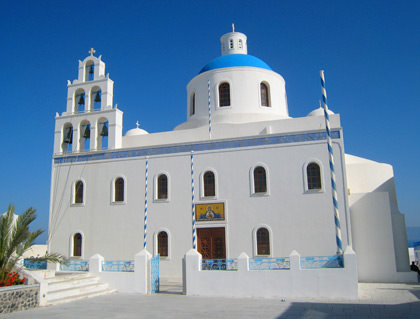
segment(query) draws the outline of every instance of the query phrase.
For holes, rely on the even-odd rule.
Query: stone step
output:
[[[48,278],[47,281],[50,283],[57,282],[82,278],[87,277],[92,277],[92,275],[88,272],[56,272],[55,277]]]
[[[164,280],[160,280],[160,289],[159,287],[160,292],[164,293],[177,294],[182,294],[183,292],[183,283],[178,280],[174,279],[175,280],[167,279],[162,279]]]
[[[47,305],[53,305],[66,302],[114,292],[115,290],[109,288],[108,284],[100,282],[99,277],[87,272],[58,272],[54,278],[47,279],[48,283],[47,295],[46,299]]]
[[[72,288],[80,287],[88,285],[95,284],[99,283],[99,277],[89,276],[88,277],[76,278],[50,282],[48,284],[48,291],[49,293],[61,290]]]
[[[69,302],[84,299],[112,293],[116,292],[116,290],[114,289],[107,288],[106,290],[102,290],[100,291],[83,294],[72,296],[67,297],[50,301],[47,302],[47,306],[55,305]]]
[[[61,289],[53,291],[52,292],[48,291],[47,298],[47,302],[51,302],[55,300],[71,297],[76,296],[100,292],[108,289],[108,285],[107,284],[99,283],[93,283],[95,284],[91,284],[76,286],[69,288]]]

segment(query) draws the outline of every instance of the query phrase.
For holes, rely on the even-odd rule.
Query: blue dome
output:
[[[258,58],[254,56],[245,54],[230,54],[222,56],[216,58],[207,64],[200,70],[199,74],[207,71],[221,68],[236,67],[244,66],[249,67],[254,67],[261,68],[269,70],[273,70],[265,62]]]

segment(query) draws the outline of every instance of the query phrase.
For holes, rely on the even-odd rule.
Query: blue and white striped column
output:
[[[195,205],[195,195],[194,176],[194,154],[192,150],[191,152],[191,180],[192,200],[192,237],[193,249],[197,249],[196,226]]]
[[[325,85],[324,71],[322,69],[320,72],[322,91],[322,98],[324,110],[325,122],[326,126],[327,140],[329,156],[329,162],[331,175],[332,197],[333,204],[334,208],[334,213],[336,233],[337,254],[343,254],[342,243],[341,230],[339,214],[338,205],[337,195],[336,180],[334,164],[334,160],[332,144],[331,137],[330,123],[328,111],[327,100],[327,96],[326,92]]]
[[[213,138],[212,137],[211,118],[211,101],[210,84],[210,80],[208,80],[208,109],[209,125],[209,139]]]
[[[148,206],[148,202],[147,198],[148,194],[148,166],[149,162],[148,157],[146,157],[145,172],[145,195],[144,214],[144,249],[146,248],[147,240],[147,220]]]

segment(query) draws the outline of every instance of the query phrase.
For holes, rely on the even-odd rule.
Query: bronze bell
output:
[[[99,91],[97,91],[95,97],[94,102],[100,102],[101,100],[101,96]]]
[[[65,130],[64,134],[63,143],[72,144],[72,136],[73,131],[72,127],[66,127]]]
[[[81,94],[78,102],[79,105],[84,105],[85,103],[84,98],[84,94]]]
[[[104,123],[102,127],[102,129],[100,133],[100,136],[108,136],[108,129],[105,123]]]
[[[88,125],[86,125],[83,135],[83,138],[90,138],[90,126]]]
[[[89,68],[89,74],[93,74],[94,72],[94,67],[92,63]]]

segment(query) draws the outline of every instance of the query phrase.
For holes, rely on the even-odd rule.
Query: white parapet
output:
[[[249,263],[249,257],[243,252],[237,259],[237,270],[201,270],[202,256],[195,250],[189,250],[185,255],[185,291],[186,295],[209,296],[240,297],[288,298],[347,299],[357,299],[358,295],[357,268],[356,256],[351,247],[347,247],[343,257],[344,267],[338,268],[328,268],[302,269],[299,252],[293,251],[289,256],[290,268],[286,269],[266,270],[250,270]]]

